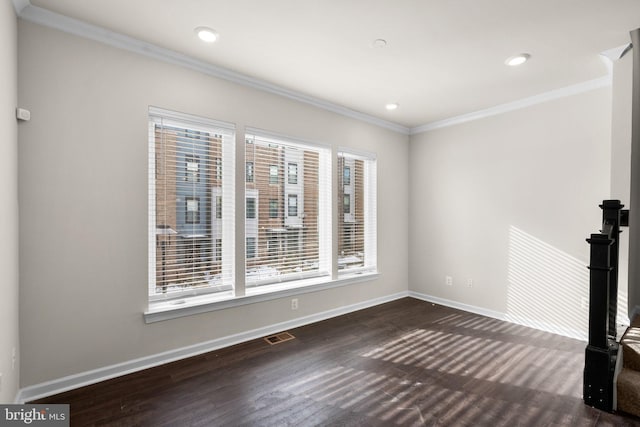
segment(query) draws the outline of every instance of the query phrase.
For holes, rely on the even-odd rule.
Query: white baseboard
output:
[[[132,360],[68,376],[42,383],[29,386],[21,389],[15,399],[16,403],[22,403],[64,392],[70,390],[157,366],[219,349],[290,329],[306,325],[410,296],[406,291],[358,303],[271,325],[233,335]]]
[[[461,310],[501,320],[506,320],[504,313],[490,310],[480,307],[466,304],[455,301],[413,291],[409,291],[409,296],[418,299]]]
[[[586,342],[588,338],[588,334],[584,332],[562,327],[531,319],[523,318],[492,310],[455,301],[416,292],[409,290],[409,296],[418,299],[457,309],[508,322],[552,333]]]

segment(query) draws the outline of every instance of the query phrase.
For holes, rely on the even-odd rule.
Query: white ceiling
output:
[[[196,59],[410,128],[488,108],[601,77],[609,72],[599,53],[630,43],[629,31],[640,27],[640,0],[215,0],[31,0],[32,5],[165,48],[180,52]],[[208,26],[220,33],[220,40],[213,45],[200,42],[193,31],[196,26]],[[506,58],[520,52],[531,53],[530,62],[514,68],[503,65]],[[387,40],[387,48],[371,48],[372,41],[379,38]],[[400,103],[398,110],[387,112],[383,106],[390,102]]]

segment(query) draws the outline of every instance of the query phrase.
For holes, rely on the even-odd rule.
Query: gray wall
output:
[[[587,311],[583,306],[583,298],[588,297],[588,246],[584,239],[599,228],[601,212],[597,205],[610,194],[611,130],[611,88],[604,88],[551,101],[503,114],[416,135],[411,139],[409,164],[411,188],[410,213],[410,290],[491,311],[515,321],[579,337],[586,337]],[[453,286],[446,286],[446,275],[453,277]],[[474,280],[471,288],[467,284],[467,278]]]
[[[408,270],[408,137],[296,102],[26,22],[19,21],[19,100],[32,114],[32,121],[20,131],[19,173],[20,183],[21,302],[22,387],[210,340],[407,290]],[[293,313],[286,298],[145,325],[141,316],[147,305],[147,112],[150,105],[235,123],[240,131],[247,125],[293,136],[376,152],[378,157],[379,280],[299,296],[299,311]]]
[[[0,387],[0,403],[12,403],[17,393],[19,381],[19,365],[17,360],[14,368],[12,361],[14,348],[19,359],[18,286],[18,194],[17,147],[18,131],[15,113],[17,102],[17,20],[11,1],[5,1],[0,3],[0,227],[2,234],[0,241],[0,370],[2,376]]]

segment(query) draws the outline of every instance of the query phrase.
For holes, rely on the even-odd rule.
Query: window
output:
[[[375,272],[377,260],[376,213],[376,160],[374,155],[339,150],[335,169],[329,146],[270,134],[264,131],[247,128],[245,156],[239,164],[245,163],[245,227],[234,227],[236,195],[235,182],[242,179],[242,170],[235,171],[235,137],[233,125],[203,118],[149,107],[149,268],[149,316],[166,311],[178,312],[182,310],[176,302],[192,298],[184,308],[218,302],[242,296],[252,297],[308,285],[334,286],[330,280],[343,277],[349,283],[349,275]],[[244,279],[235,261],[236,251],[234,245],[236,241],[245,243]],[[337,192],[331,190],[337,174]],[[338,242],[332,240],[336,226]],[[337,212],[337,225],[333,216]]]
[[[198,156],[187,154],[185,157],[185,181],[192,182],[200,182],[199,171],[199,160]]]
[[[342,174],[342,181],[339,186],[337,199],[342,205],[341,213],[338,217],[338,268],[340,274],[350,272],[365,270],[375,271],[377,261],[376,216],[376,161],[373,155],[354,154],[345,150],[338,153],[338,169]]]
[[[262,253],[258,251],[247,265],[245,285],[248,288],[278,283],[281,289],[283,282],[295,286],[297,280],[309,277],[329,275],[331,262],[331,156],[330,149],[318,145],[255,132],[247,135],[246,156],[253,159],[256,172],[254,185],[250,189],[258,192],[257,200],[268,200],[269,215],[257,215],[256,247],[267,249]],[[279,179],[279,171],[286,167],[287,179]],[[245,230],[255,230],[247,218]],[[249,233],[245,237],[254,237]],[[259,171],[265,171],[262,176]]]
[[[222,260],[222,239],[218,238],[216,239],[215,240],[215,248],[216,246],[215,260],[219,262],[220,261]]]
[[[216,158],[215,161],[216,168],[215,171],[216,175],[216,180],[220,181],[221,180],[222,180],[223,173],[222,164],[222,159],[220,158]]]
[[[235,137],[232,125],[202,118],[149,107],[149,252],[149,264],[148,293],[150,302],[206,293],[230,291],[232,287],[232,277],[234,257],[234,238],[233,185],[235,181],[233,167],[235,161],[233,152]]]
[[[269,168],[269,183],[272,184],[278,184],[278,166],[276,165],[270,165]]]
[[[246,240],[246,256],[248,259],[251,258],[255,258],[256,256],[256,238],[254,237],[247,237]]]
[[[288,183],[294,185],[298,184],[298,167],[296,163],[288,163]]]
[[[254,182],[253,162],[246,162],[246,174],[245,181],[249,183]]]
[[[200,201],[198,197],[186,197],[186,224],[200,224]]]
[[[256,199],[254,198],[246,198],[246,218],[251,219],[255,219],[256,217]]]
[[[297,195],[289,195],[288,198],[288,216],[297,216],[298,214],[297,199]]]
[[[279,204],[277,199],[270,199],[269,202],[269,217],[272,218],[276,218],[278,217],[279,205],[278,207]]]

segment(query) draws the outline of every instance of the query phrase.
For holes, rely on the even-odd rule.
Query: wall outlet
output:
[[[16,349],[17,348],[13,347],[12,352],[12,370],[15,370],[16,358]]]
[[[293,298],[292,300],[291,298],[291,310],[298,310],[298,300],[297,298]]]
[[[473,287],[473,279],[471,278],[467,278],[467,279],[466,283],[469,288]]]
[[[453,278],[450,276],[446,276],[445,278],[445,282],[447,286],[452,286],[453,284]]]

